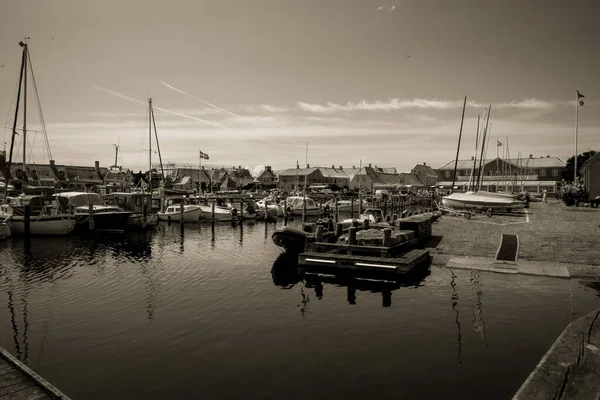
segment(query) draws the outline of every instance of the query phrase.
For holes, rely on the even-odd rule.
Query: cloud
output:
[[[461,107],[463,103],[460,101],[447,101],[432,99],[418,99],[401,100],[397,98],[393,98],[386,101],[378,101],[370,102],[363,100],[356,102],[349,102],[345,104],[341,104],[330,102],[323,105],[319,104],[314,104],[302,102],[298,102],[297,105],[301,110],[309,112],[322,114],[338,112],[359,111],[390,111],[408,109],[448,109]],[[483,107],[484,105],[472,102],[468,102],[469,105],[475,107]]]
[[[554,103],[546,101],[538,100],[534,98],[525,99],[517,102],[517,101],[505,102],[496,106],[499,108],[513,108],[529,110],[550,110],[554,108],[558,103]]]

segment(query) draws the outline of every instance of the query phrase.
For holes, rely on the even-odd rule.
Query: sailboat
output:
[[[4,204],[0,205],[0,220],[5,220],[11,233],[25,233],[25,206],[29,205],[31,211],[30,220],[30,235],[65,235],[70,233],[75,229],[76,223],[75,219],[61,207],[57,200],[50,196],[19,197],[12,199],[7,197],[8,183],[12,161],[15,138],[17,134],[17,125],[21,96],[23,94],[23,127],[22,132],[23,154],[23,177],[27,168],[26,160],[27,148],[27,89],[28,67],[33,75],[28,46],[24,41],[18,42],[22,49],[22,59],[14,120],[13,124],[9,157],[4,174],[7,182],[4,186]],[[37,86],[33,78],[34,89],[37,94]],[[38,105],[41,111],[41,106],[38,99]]]
[[[524,207],[524,203],[509,196],[502,194],[480,191],[478,190],[483,166],[483,161],[488,131],[489,118],[491,109],[491,104],[487,112],[486,124],[484,129],[481,150],[481,155],[479,161],[479,173],[474,187],[475,191],[469,191],[465,193],[458,193],[454,192],[454,183],[453,181],[451,194],[446,196],[442,197],[442,206],[453,209],[470,209],[493,210],[503,210],[508,211]],[[454,173],[454,180],[456,176],[456,166],[458,161],[466,103],[467,98],[465,97],[461,122]]]

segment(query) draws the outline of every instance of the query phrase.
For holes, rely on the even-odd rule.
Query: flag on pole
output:
[[[204,154],[201,150],[199,153],[200,153],[200,157],[203,159],[204,159],[208,160],[209,158],[209,157],[205,152]]]
[[[497,140],[497,145],[498,147],[502,146],[502,142],[501,142]]]
[[[578,90],[577,92],[577,96],[578,106],[583,107],[587,106],[586,105],[584,100],[581,100],[585,98],[584,94],[583,96]]]

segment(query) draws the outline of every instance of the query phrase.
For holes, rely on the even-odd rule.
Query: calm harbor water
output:
[[[277,398],[296,399],[367,398],[510,398],[563,329],[572,320],[600,306],[600,291],[577,281],[432,268],[428,275],[399,285],[363,284],[350,291],[346,283],[329,279],[300,281],[290,272],[289,263],[269,239],[277,224],[246,223],[233,227],[228,224],[187,225],[183,238],[178,225],[160,224],[155,231],[112,238],[33,238],[28,253],[19,237],[0,243],[0,344],[74,399],[167,399],[178,398],[249,399]]]

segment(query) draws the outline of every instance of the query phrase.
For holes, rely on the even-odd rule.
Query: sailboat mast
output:
[[[12,162],[14,146],[15,137],[17,133],[16,131],[21,94],[22,85],[23,77],[24,67],[26,60],[25,53],[26,55],[26,49],[24,44],[22,41],[18,43],[22,47],[24,47],[22,55],[22,62],[20,72],[19,83],[16,104],[15,113],[12,130],[11,141],[8,163],[7,163],[4,175],[5,179],[4,194],[4,201],[7,202],[8,186],[8,178],[10,174],[10,169]]]
[[[152,158],[151,154],[152,154],[152,103],[152,98],[149,98],[149,179],[148,190],[151,194],[152,190],[152,161],[151,163]]]
[[[469,190],[471,189],[471,185],[473,185],[474,187],[475,181],[474,183],[476,165],[477,161],[477,156],[479,139],[480,121],[480,116],[478,115],[477,125],[476,138],[475,149],[475,153],[473,167],[471,173],[471,175],[469,181]]]
[[[158,153],[161,172],[163,183],[165,180],[164,169],[162,161],[162,159],[158,137],[155,120],[153,109],[154,108],[151,108],[151,112],[152,124],[154,129],[155,139],[157,143],[157,145],[156,143]]]
[[[464,101],[462,115],[460,129],[459,133],[459,137],[456,156],[452,182],[451,193],[453,193],[455,183],[456,179],[457,166],[460,148],[464,119],[465,112],[466,106],[467,96],[465,96]]]
[[[22,134],[23,148],[23,160],[22,158],[23,166],[23,175],[25,178],[26,170],[26,161],[27,139],[27,77],[27,69],[28,57],[27,44],[23,43],[24,50],[23,79],[23,130]]]

